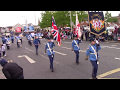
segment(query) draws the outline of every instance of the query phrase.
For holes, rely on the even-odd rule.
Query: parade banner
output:
[[[16,30],[17,33],[20,33],[21,31],[21,27],[17,27]]]
[[[24,27],[24,32],[33,32],[34,30],[34,26],[28,26],[28,28],[25,26]],[[27,29],[29,28],[29,30]]]
[[[89,18],[90,32],[91,33],[95,35],[99,35],[98,36],[104,33],[105,29],[105,25],[103,12],[88,12],[89,16],[88,18]]]

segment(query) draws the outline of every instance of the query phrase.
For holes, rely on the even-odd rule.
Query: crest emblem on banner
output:
[[[98,32],[104,28],[104,21],[100,18],[102,17],[98,15],[100,14],[96,14],[93,16],[91,16],[92,20],[90,22],[92,26],[93,29],[97,32]]]

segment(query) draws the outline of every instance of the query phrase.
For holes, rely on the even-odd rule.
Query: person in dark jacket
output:
[[[24,79],[23,72],[23,68],[21,67],[17,64],[13,62],[8,62],[4,59],[2,59],[1,61],[0,59],[0,63],[3,68],[2,69],[3,74],[4,74],[7,79]]]

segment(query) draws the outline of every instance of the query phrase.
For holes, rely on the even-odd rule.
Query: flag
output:
[[[56,40],[57,41],[59,46],[61,45],[61,39],[59,33],[59,32],[55,23],[54,17],[52,15],[52,32],[54,40]]]
[[[103,12],[88,12],[89,16],[90,32],[91,33],[95,35],[98,35],[99,36],[104,33],[105,29],[104,15]]]
[[[80,28],[80,23],[79,22],[77,12],[76,15],[76,34],[78,38],[80,38],[82,34]]]

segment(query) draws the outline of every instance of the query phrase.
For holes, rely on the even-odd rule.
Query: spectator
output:
[[[9,64],[5,59],[1,59],[3,60],[0,60],[0,63],[3,68],[2,69],[3,74],[4,74],[7,79],[24,79],[23,72],[23,68],[21,67],[17,64],[13,62],[9,62]]]

